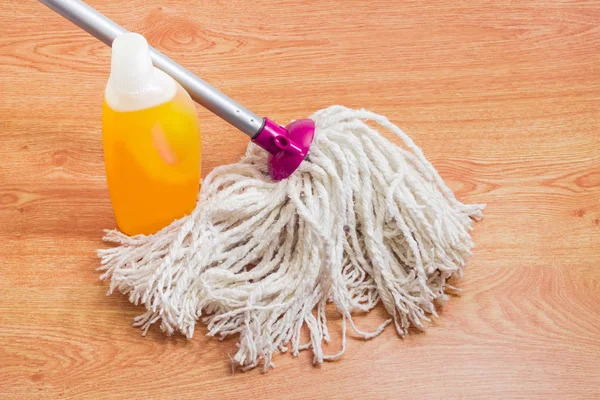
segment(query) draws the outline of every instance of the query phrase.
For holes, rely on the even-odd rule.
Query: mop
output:
[[[483,204],[466,205],[458,201],[420,149],[404,132],[383,116],[369,111],[332,106],[282,128],[267,118],[259,118],[153,48],[153,63],[179,81],[195,100],[253,138],[240,162],[217,167],[204,178],[195,211],[152,235],[128,236],[115,230],[106,231],[104,239],[115,246],[99,251],[103,280],[110,280],[109,294],[116,290],[126,295],[133,304],[144,304],[146,311],[133,321],[145,333],[156,323],[167,336],[178,332],[191,339],[198,321],[207,325],[208,335],[222,339],[235,334],[239,339],[232,363],[244,371],[261,365],[264,372],[274,367],[273,355],[289,351],[294,355],[310,348],[315,365],[341,357],[347,346],[347,324],[359,336],[368,340],[380,334],[390,323],[401,337],[412,327],[423,330],[436,314],[436,305],[448,299],[449,279],[460,276],[473,246],[470,234],[474,221],[482,217]],[[107,44],[125,30],[78,0],[40,0]],[[326,311],[332,306],[341,317],[342,347],[335,354],[326,354],[322,345],[331,341]],[[352,315],[368,312],[381,303],[390,317],[373,331],[365,331],[356,325]],[[397,136],[401,145],[392,144],[377,130],[388,130]],[[307,341],[303,343],[303,326],[310,332]]]

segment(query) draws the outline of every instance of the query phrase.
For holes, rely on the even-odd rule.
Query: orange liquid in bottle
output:
[[[179,218],[191,212],[195,208],[200,181],[201,149],[201,137],[195,108],[187,92],[178,84],[174,99],[149,108],[125,112],[112,109],[105,100],[103,106],[103,143],[107,178],[111,201],[119,228],[128,235],[154,233]]]

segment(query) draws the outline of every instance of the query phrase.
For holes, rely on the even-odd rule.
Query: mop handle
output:
[[[189,93],[193,100],[252,138],[256,137],[262,129],[264,124],[264,119],[258,116],[219,91],[171,59],[152,47],[150,49],[153,65],[166,73],[176,80]],[[97,11],[79,0],[39,0],[40,2],[75,24],[110,47],[116,37],[127,32],[126,30]]]

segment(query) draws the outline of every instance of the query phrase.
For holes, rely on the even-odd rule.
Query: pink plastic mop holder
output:
[[[315,125],[313,120],[309,119],[304,119],[295,121],[286,126],[285,128],[266,118],[264,126],[257,136],[252,141],[270,153],[269,160],[269,173],[272,178],[277,181],[287,178],[295,171],[306,157],[314,137]]]

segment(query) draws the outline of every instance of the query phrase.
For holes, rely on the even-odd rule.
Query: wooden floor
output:
[[[412,136],[462,201],[488,203],[485,218],[473,231],[477,246],[460,285],[465,292],[445,305],[441,316],[427,332],[399,339],[391,328],[372,342],[351,339],[343,359],[314,368],[308,352],[295,359],[288,354],[276,356],[276,368],[264,376],[257,371],[232,375],[228,359],[235,349],[235,339],[222,343],[204,336],[203,326],[192,340],[165,337],[156,328],[144,339],[130,322],[140,311],[120,295],[105,297],[107,284],[98,281],[96,249],[102,247],[102,229],[115,227],[105,180],[101,142],[101,102],[109,65],[109,49],[34,1],[0,0],[0,399],[212,398],[387,399],[431,398],[600,398],[600,1],[486,1],[442,0],[426,1],[311,1],[89,0],[92,5],[126,27],[144,34],[152,44],[260,115],[269,115],[281,123],[306,116],[319,109],[336,103],[386,114]],[[203,109],[197,109],[204,133],[204,175],[217,165],[238,161],[248,139]],[[380,309],[360,320],[361,326],[374,326],[386,316]]]

